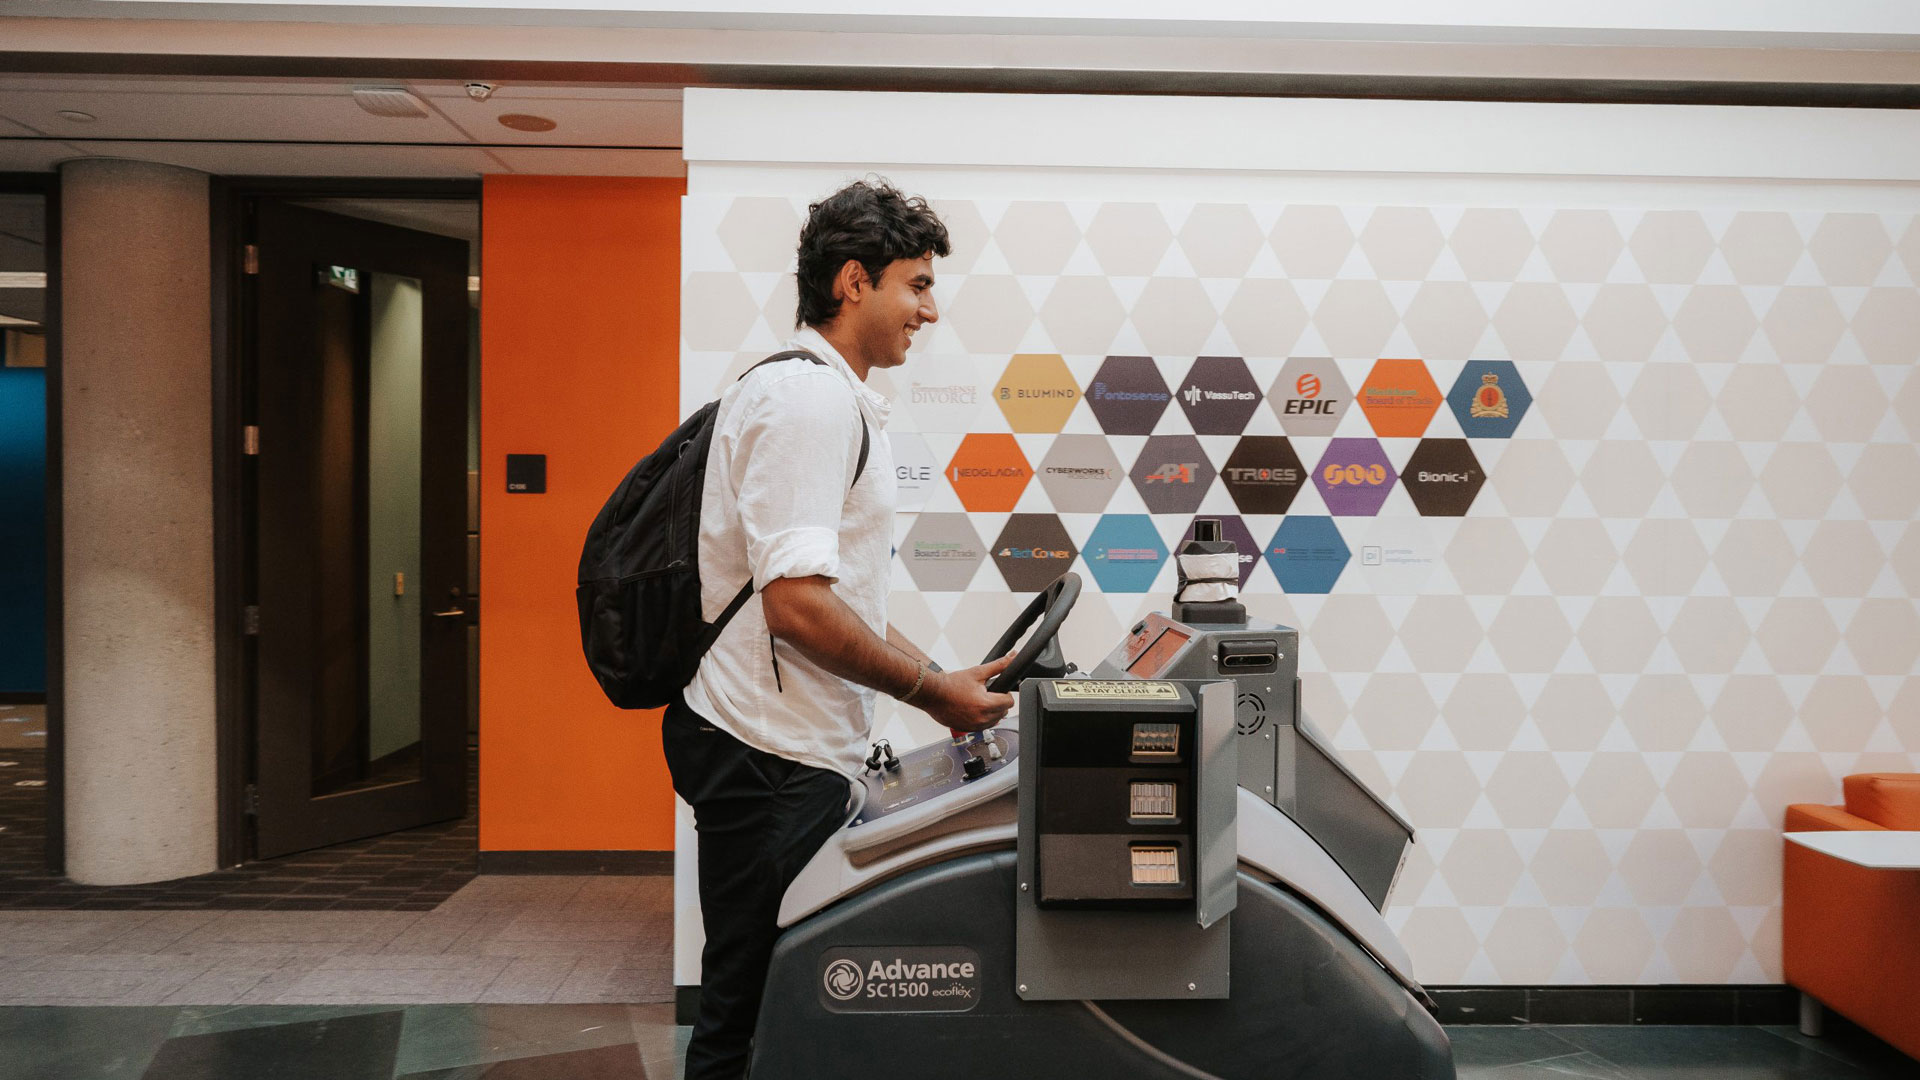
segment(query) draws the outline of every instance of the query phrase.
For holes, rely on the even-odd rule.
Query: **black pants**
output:
[[[752,749],[678,702],[667,708],[663,724],[664,751],[676,792],[694,809],[698,841],[699,892],[706,937],[698,1013],[686,1059],[685,1080],[737,1080],[744,1075],[773,947],[779,932],[776,921],[782,895],[807,862],[842,823],[849,796],[849,783],[843,776]]]

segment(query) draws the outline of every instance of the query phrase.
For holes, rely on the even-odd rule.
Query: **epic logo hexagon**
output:
[[[1222,538],[1234,544],[1237,552],[1238,562],[1238,586],[1244,589],[1255,565],[1261,557],[1261,548],[1240,516],[1234,515],[1199,515],[1194,520],[1205,518],[1220,521]],[[1183,541],[1193,536],[1193,522],[1189,522],[1183,536]]]
[[[977,433],[966,436],[947,467],[948,478],[964,506],[971,511],[1011,511],[1031,478],[1032,471],[1016,440],[1009,434]]]
[[[1150,435],[1172,397],[1154,361],[1149,357],[1127,356],[1110,356],[1105,360],[1086,390],[1086,399],[1106,434],[1135,435]]]
[[[1127,475],[1104,435],[1068,434],[1057,437],[1038,467],[1037,474],[1056,511],[1064,513],[1099,513],[1105,511],[1112,495]]]
[[[1013,356],[993,392],[994,399],[1014,431],[1054,433],[1060,430],[1080,398],[1078,385],[1061,357],[1053,354],[1022,354]]]
[[[1286,361],[1267,398],[1287,434],[1294,436],[1327,436],[1333,434],[1351,402],[1351,393],[1336,363],[1332,359],[1293,357]]]
[[[1265,551],[1265,556],[1284,593],[1329,593],[1352,555],[1332,518],[1313,516],[1291,516],[1283,522]]]
[[[919,515],[902,540],[897,553],[920,590],[932,592],[959,592],[967,589],[987,552],[966,513],[924,513]]]
[[[1247,436],[1238,443],[1221,468],[1221,480],[1238,508],[1245,514],[1285,514],[1306,481],[1307,473],[1289,439],[1282,436]]]
[[[1442,398],[1423,361],[1415,359],[1380,359],[1374,366],[1362,384],[1357,396],[1359,405],[1379,437],[1417,437],[1423,435]]]
[[[1447,402],[1467,437],[1510,438],[1532,402],[1531,394],[1511,360],[1478,360],[1466,363],[1447,397]]]
[[[1401,475],[1401,482],[1422,516],[1464,516],[1487,478],[1466,439],[1424,439],[1419,443]]]
[[[1105,515],[1091,534],[1082,557],[1102,591],[1141,593],[1148,592],[1168,556],[1168,552],[1149,516],[1138,514]]]
[[[1215,470],[1197,439],[1187,435],[1150,436],[1129,475],[1152,513],[1193,513],[1216,478]]]
[[[1187,375],[1178,393],[1180,403],[1196,433],[1229,435],[1241,433],[1261,401],[1262,396],[1244,360],[1238,357],[1203,357],[1198,358]]]
[[[1330,441],[1327,451],[1315,467],[1313,480],[1330,512],[1338,516],[1371,516],[1377,514],[1397,476],[1378,442],[1370,439],[1337,438]]]
[[[1013,592],[1036,592],[1046,587],[1072,566],[1077,550],[1058,518],[1051,514],[1012,514],[993,546],[992,557]]]

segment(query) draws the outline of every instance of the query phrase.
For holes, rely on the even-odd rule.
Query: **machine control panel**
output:
[[[889,754],[876,754],[878,765],[865,771],[860,779],[868,790],[864,809],[848,824],[852,829],[927,801],[1001,770],[1018,757],[1019,731],[1009,728],[996,728],[974,734],[963,741],[942,741],[924,746],[893,759]]]

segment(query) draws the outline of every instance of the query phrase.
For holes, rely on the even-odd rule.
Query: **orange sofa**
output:
[[[1829,856],[1792,842],[1784,842],[1783,959],[1785,982],[1868,1030],[1910,1056],[1920,1058],[1920,871],[1872,869]],[[1920,774],[1877,773],[1848,776],[1843,781],[1844,805],[1793,804],[1785,812],[1785,831],[1920,829]]]

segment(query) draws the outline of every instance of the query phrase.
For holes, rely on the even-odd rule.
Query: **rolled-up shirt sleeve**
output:
[[[847,491],[857,459],[862,422],[849,389],[831,373],[817,370],[797,373],[772,382],[745,418],[733,450],[732,467],[740,524],[746,539],[747,560],[756,592],[777,578],[819,576],[837,581],[840,569],[839,534]]]

